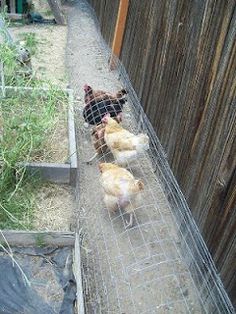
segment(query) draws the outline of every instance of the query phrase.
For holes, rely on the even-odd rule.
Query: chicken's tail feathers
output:
[[[122,89],[121,91],[120,89],[120,93],[124,95],[129,93],[128,92],[126,89]]]
[[[120,90],[116,93],[116,97],[119,98],[121,98],[128,93],[126,89],[122,89]]]
[[[144,190],[144,182],[143,184],[142,180],[138,179],[140,180],[136,180],[135,183],[135,187],[136,187],[138,191]]]

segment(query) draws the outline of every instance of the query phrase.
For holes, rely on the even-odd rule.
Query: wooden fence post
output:
[[[121,56],[120,55],[123,39],[124,32],[125,28],[127,14],[128,12],[129,0],[120,0],[119,8],[118,13],[116,24],[113,41],[112,48],[112,55],[110,61],[110,68],[112,71],[115,67],[115,64],[113,56],[114,55],[117,57]]]
[[[16,1],[14,0],[10,0],[10,13],[16,13]]]
[[[60,25],[66,25],[66,21],[64,16],[61,10],[61,8],[60,4],[58,0],[48,0],[48,3],[53,13],[57,24]]]

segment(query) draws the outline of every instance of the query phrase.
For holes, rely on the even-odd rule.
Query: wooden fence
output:
[[[168,156],[169,163],[185,196],[220,273],[225,286],[235,306],[236,304],[236,280],[235,276],[236,264],[236,80],[236,5],[234,0],[200,0],[196,1],[184,0],[154,0],[134,1],[130,0],[125,32],[121,55],[121,60],[125,66],[134,87],[147,113]],[[111,46],[119,4],[119,0],[88,0],[94,8],[100,22],[102,34],[107,42]]]

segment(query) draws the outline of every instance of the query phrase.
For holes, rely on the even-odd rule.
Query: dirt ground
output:
[[[94,153],[89,134],[89,130],[85,128],[82,116],[83,100],[83,85],[87,83],[96,89],[101,89],[113,92],[123,87],[119,78],[119,73],[110,71],[108,67],[108,55],[98,31],[97,25],[92,13],[85,1],[74,1],[68,8],[68,26],[67,63],[71,87],[77,92],[79,99],[77,104],[78,152],[80,178],[79,219],[79,224],[81,235],[81,245],[83,281],[84,286],[85,306],[87,313],[123,313],[127,314],[140,313],[200,313],[204,312],[191,276],[181,254],[178,227],[173,218],[167,198],[163,191],[159,178],[155,175],[151,160],[152,152],[139,158],[136,163],[129,165],[129,169],[135,177],[143,180],[145,187],[140,207],[135,209],[136,222],[134,227],[130,229],[125,229],[125,214],[121,212],[111,215],[104,206],[102,189],[99,182],[98,159],[91,165],[84,164]],[[137,130],[137,124],[132,115],[130,107],[135,105],[130,97],[129,102],[124,111],[124,125],[134,132]],[[109,153],[99,159],[107,162],[113,160]]]
[[[10,29],[16,40],[22,40],[21,34],[30,32],[36,34],[36,38],[39,42],[38,45],[38,49],[35,54],[32,58],[32,66],[38,78],[46,78],[55,84],[61,87],[65,88],[67,83],[64,60],[63,58],[65,49],[66,39],[67,30],[65,26],[53,25],[36,24],[32,25],[18,25],[15,27],[11,27]]]
[[[34,211],[34,230],[52,231],[50,230],[62,231],[75,230],[76,226],[75,209],[75,203],[74,190],[72,187],[65,185],[59,185],[47,183],[42,186],[36,195],[37,208]]]

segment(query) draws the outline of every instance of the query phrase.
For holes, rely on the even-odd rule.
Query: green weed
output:
[[[26,32],[28,33],[21,33],[20,36],[23,41],[24,41],[25,45],[26,48],[30,51],[31,55],[35,55],[36,54],[39,42],[39,40],[37,38],[36,34],[31,32]]]
[[[45,245],[44,236],[44,234],[37,234],[35,237],[36,246],[39,247],[45,247],[46,243]]]
[[[44,11],[43,14],[44,15],[48,17],[48,16],[52,16],[53,14],[51,10],[49,9],[48,9]]]

